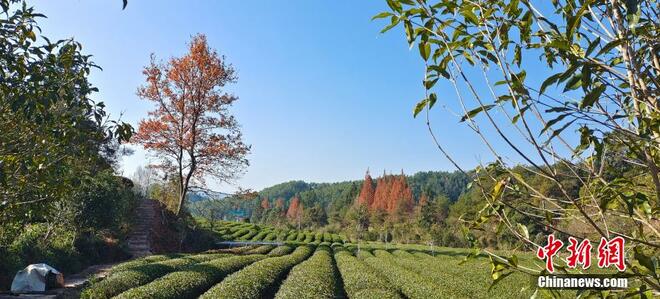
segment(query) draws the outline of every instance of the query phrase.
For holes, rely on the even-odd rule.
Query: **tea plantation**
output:
[[[357,246],[341,236],[332,234],[282,230],[262,227],[251,224],[223,222],[214,225],[214,229],[224,240],[258,241],[281,241],[284,245],[254,245],[215,250],[199,254],[156,255],[116,265],[105,279],[93,282],[82,292],[82,298],[322,298],[375,298],[379,299],[396,298],[528,298],[533,294],[535,281],[531,278],[520,274],[514,274],[491,288],[490,265],[487,257],[480,257],[462,262],[467,254],[466,250],[413,245],[361,244]],[[520,258],[520,262],[532,267],[539,263],[532,255],[524,254]]]

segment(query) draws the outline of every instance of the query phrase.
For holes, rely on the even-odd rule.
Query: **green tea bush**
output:
[[[267,297],[271,297],[277,282],[282,279],[293,266],[306,259],[313,251],[311,247],[307,246],[300,246],[292,253],[285,256],[268,258],[255,263],[227,277],[220,283],[209,290],[200,297],[204,299],[215,298],[250,298],[254,299]]]
[[[182,271],[171,273],[140,287],[131,289],[114,298],[120,299],[147,298],[172,299],[195,298],[210,288],[229,274],[239,270],[247,265],[263,259],[264,255],[248,255],[244,256],[236,256],[213,260],[191,266]]]
[[[179,254],[173,254],[171,255],[153,255],[137,259],[114,266],[109,270],[110,274],[117,272],[123,271],[130,270],[143,265],[151,263],[158,262],[183,256]]]
[[[294,247],[292,246],[287,245],[283,245],[277,247],[268,253],[268,256],[274,257],[278,256],[282,256],[291,253],[294,249]]]
[[[447,297],[440,295],[435,285],[427,279],[414,272],[408,270],[396,264],[396,258],[386,251],[380,250],[375,251],[376,257],[363,250],[359,253],[359,258],[363,259],[368,265],[380,272],[407,297],[411,299],[442,298]]]
[[[266,254],[268,253],[276,247],[273,245],[263,245],[261,246],[260,246],[245,252],[245,254]]]
[[[314,242],[321,243],[319,242],[323,242],[323,233],[319,232],[318,231],[315,235],[314,240]]]
[[[297,235],[296,239],[295,241],[299,242],[303,242],[305,240],[306,236],[306,234],[302,232],[299,232]]]
[[[338,284],[331,254],[328,246],[323,246],[318,248],[314,254],[307,260],[295,266],[291,271],[276,294],[275,298],[280,299],[320,298],[334,298],[339,296],[337,289]]]
[[[308,243],[310,243],[314,241],[315,236],[316,235],[310,232],[306,232],[305,235],[305,240],[304,238],[303,242]]]
[[[356,258],[349,252],[345,250],[339,249],[334,256],[344,284],[344,288],[349,298],[402,298],[402,297],[395,288],[393,288],[386,278],[372,268]]]
[[[277,237],[277,234],[274,232],[272,232],[268,234],[264,240],[265,241],[275,241]]]
[[[243,241],[247,241],[250,240],[258,233],[257,230],[248,230],[250,231],[246,234],[240,237],[239,240]]]
[[[268,233],[266,230],[262,230],[252,238],[252,241],[259,241],[263,240]]]
[[[332,236],[331,234],[326,232],[327,233],[323,233],[323,237],[322,240],[323,242],[327,242],[331,243],[333,240],[332,241]]]
[[[81,298],[109,298],[119,294],[129,289],[143,285],[152,281],[157,278],[174,271],[180,270],[197,263],[223,257],[226,254],[206,254],[173,259],[152,263],[146,264],[132,268],[130,270],[115,272],[106,278],[91,285],[81,293]]]
[[[298,233],[296,231],[292,231],[287,235],[286,240],[287,241],[296,241],[298,237]]]

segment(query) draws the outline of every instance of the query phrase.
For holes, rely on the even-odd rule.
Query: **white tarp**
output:
[[[48,275],[51,273],[55,275],[59,284],[63,285],[63,277],[61,273],[47,264],[41,263],[39,264],[32,264],[17,273],[11,285],[11,292],[16,293],[41,292],[46,291],[46,286]]]

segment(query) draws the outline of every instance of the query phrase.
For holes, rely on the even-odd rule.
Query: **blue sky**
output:
[[[232,110],[242,125],[245,141],[252,145],[251,164],[237,185],[258,190],[277,183],[295,179],[320,182],[360,179],[368,167],[375,173],[386,171],[412,173],[424,170],[454,170],[435,148],[422,119],[412,118],[412,107],[423,95],[421,84],[424,69],[416,49],[409,50],[400,28],[383,35],[378,33],[384,23],[370,20],[372,16],[386,9],[385,1],[158,1],[132,0],[123,12],[120,0],[36,0],[31,3],[49,18],[40,22],[44,35],[52,39],[73,37],[83,44],[84,49],[103,70],[94,72],[90,80],[101,90],[94,98],[103,100],[114,117],[123,112],[123,120],[135,125],[153,106],[137,97],[134,90],[144,81],[141,71],[152,52],[161,58],[184,55],[191,34],[206,33],[210,44],[238,69],[239,81],[227,89],[240,98]],[[477,138],[447,110],[440,107],[432,112],[434,126],[444,144],[463,166],[473,167],[480,161],[492,160]],[[137,166],[149,164],[148,156],[140,149],[135,154],[122,160],[122,174],[130,176]],[[456,97],[448,84],[439,85],[440,101],[450,103]],[[215,190],[232,191],[233,186],[210,184]]]

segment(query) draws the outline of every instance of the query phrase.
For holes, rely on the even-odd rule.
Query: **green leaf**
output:
[[[605,91],[606,87],[605,85],[600,85],[599,83],[599,85],[586,94],[581,103],[580,104],[580,109],[583,109],[588,107],[592,107],[595,103],[600,97],[604,91]]]
[[[547,122],[545,126],[541,131],[539,134],[539,136],[543,134],[554,125],[559,122],[571,114],[563,114]]]
[[[425,61],[426,61],[429,59],[431,51],[431,48],[430,43],[424,42],[420,42],[419,45],[419,50],[420,54]]]
[[[439,79],[438,78],[431,80],[427,80],[423,82],[424,86],[427,90],[431,89],[437,82]]]
[[[518,45],[516,45],[514,49],[514,56],[513,63],[520,67],[521,63],[521,47]]]
[[[128,3],[128,0],[123,0],[123,5],[122,10],[126,8]]]
[[[429,102],[429,100],[430,99],[426,98],[416,104],[415,109],[414,107],[413,116],[415,117],[426,107]]]
[[[576,74],[569,79],[565,85],[564,92],[572,90],[574,90],[580,87],[581,85],[582,74],[581,73],[577,73],[579,74]]]
[[[392,10],[397,12],[400,13],[402,12],[402,7],[400,2],[396,0],[386,0],[386,1],[388,5]]]
[[[384,18],[391,16],[393,16],[394,15],[390,12],[382,12],[372,17],[372,21],[373,20]]]
[[[381,34],[386,32],[398,25],[400,22],[400,18],[395,16],[394,15],[391,19],[391,23],[383,28],[380,32]]]
[[[547,87],[552,84],[557,82],[562,75],[564,73],[557,73],[547,78],[542,84],[539,91],[539,95],[543,94]]]
[[[433,107],[437,100],[437,95],[434,93],[430,93],[429,96],[429,109],[431,109]]]
[[[609,53],[612,49],[622,44],[625,40],[626,39],[617,39],[608,43],[600,50],[596,56],[599,56],[605,53]]]
[[[478,107],[468,112],[461,118],[460,122],[463,122],[467,120],[467,119],[471,119],[473,118],[479,113],[483,111],[487,111],[496,106],[492,104],[488,104],[490,105],[486,105]]]

